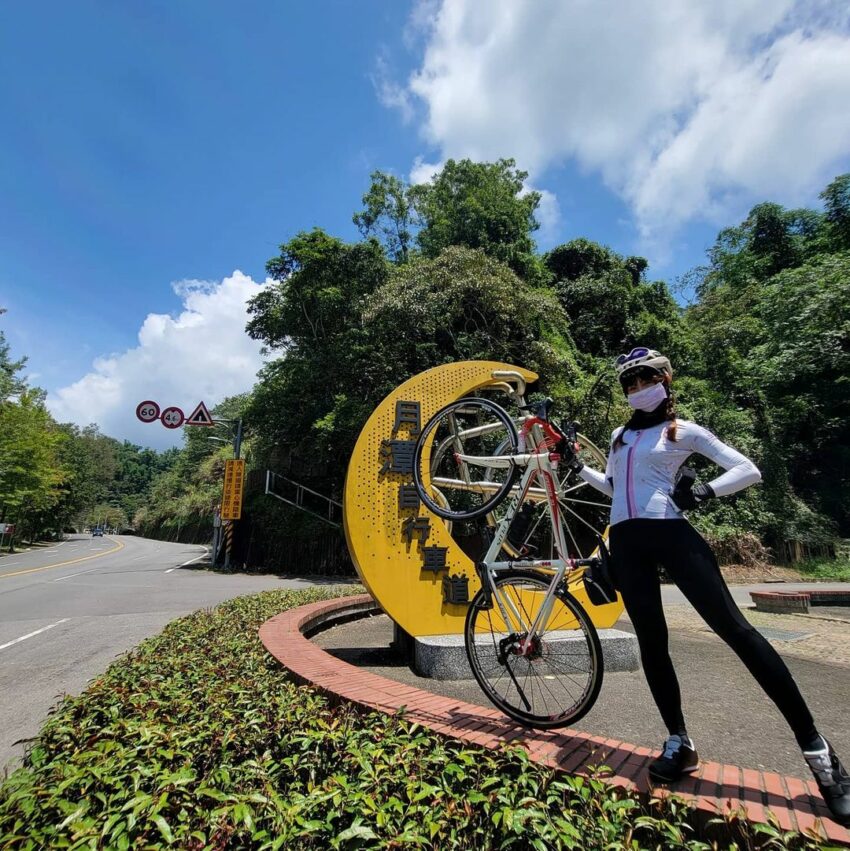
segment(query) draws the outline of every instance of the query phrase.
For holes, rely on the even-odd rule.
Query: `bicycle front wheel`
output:
[[[465,626],[465,647],[472,672],[488,699],[508,716],[526,726],[543,729],[565,726],[583,717],[595,703],[601,687],[604,669],[601,645],[596,629],[581,605],[564,589],[556,592],[551,613],[537,634],[529,638],[529,629],[537,616],[550,585],[550,578],[531,571],[509,571],[495,578],[496,591],[490,604],[483,589],[476,594],[468,609]],[[499,597],[507,612],[507,620],[498,601]]]
[[[413,469],[415,485],[420,499],[431,512],[446,520],[470,520],[487,514],[507,496],[519,472],[511,457],[518,449],[518,434],[513,421],[499,405],[487,399],[470,397],[448,405],[435,414],[424,427],[416,445]]]

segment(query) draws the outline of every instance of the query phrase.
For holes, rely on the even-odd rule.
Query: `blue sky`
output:
[[[0,322],[15,355],[27,355],[33,382],[45,388],[57,418],[98,422],[110,434],[161,447],[180,436],[133,421],[135,403],[145,397],[190,408],[249,387],[261,361],[256,346],[241,338],[245,299],[262,287],[265,261],[294,233],[317,225],[345,238],[357,238],[351,220],[374,168],[417,177],[451,156],[514,157],[546,199],[538,241],[542,249],[581,235],[651,258],[650,275],[670,280],[700,262],[721,225],[735,223],[758,200],[812,205],[825,182],[850,166],[848,21],[840,3],[753,0],[692,4],[672,13],[660,0],[629,4],[493,0],[485,17],[474,0],[412,2],[11,3],[0,12],[0,88],[4,119],[0,147],[0,305],[9,309]]]

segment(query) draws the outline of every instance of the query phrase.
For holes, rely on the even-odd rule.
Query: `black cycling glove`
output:
[[[717,496],[709,484],[701,483],[691,487],[682,488],[678,487],[671,492],[671,498],[678,508],[683,511],[692,510],[696,508],[702,503]]]
[[[575,425],[570,425],[565,431],[562,438],[559,442],[557,450],[561,456],[561,466],[577,474],[583,469],[584,463],[577,457],[576,450],[578,445],[576,440]]]

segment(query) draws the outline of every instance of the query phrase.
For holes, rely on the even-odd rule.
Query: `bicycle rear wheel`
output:
[[[596,629],[580,604],[565,590],[557,591],[548,621],[536,637],[528,641],[528,630],[539,610],[550,584],[550,578],[531,571],[510,571],[499,575],[495,580],[497,592],[512,602],[523,622],[517,622],[510,612],[508,624],[495,600],[489,606],[483,589],[476,594],[468,609],[465,626],[465,647],[472,672],[488,699],[507,715],[525,726],[545,729],[565,726],[583,717],[593,706],[601,688],[604,669],[601,645]]]
[[[413,465],[414,481],[419,497],[428,509],[441,518],[449,520],[470,520],[487,514],[507,496],[519,472],[509,457],[517,452],[518,437],[515,425],[506,412],[494,402],[481,398],[466,398],[448,405],[432,417],[424,427],[417,443]],[[486,466],[486,458],[495,459],[498,466]]]

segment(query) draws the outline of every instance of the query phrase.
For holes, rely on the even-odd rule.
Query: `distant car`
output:
[[[96,528],[92,530],[92,537],[100,536],[101,538],[103,535],[103,530],[100,528]]]

